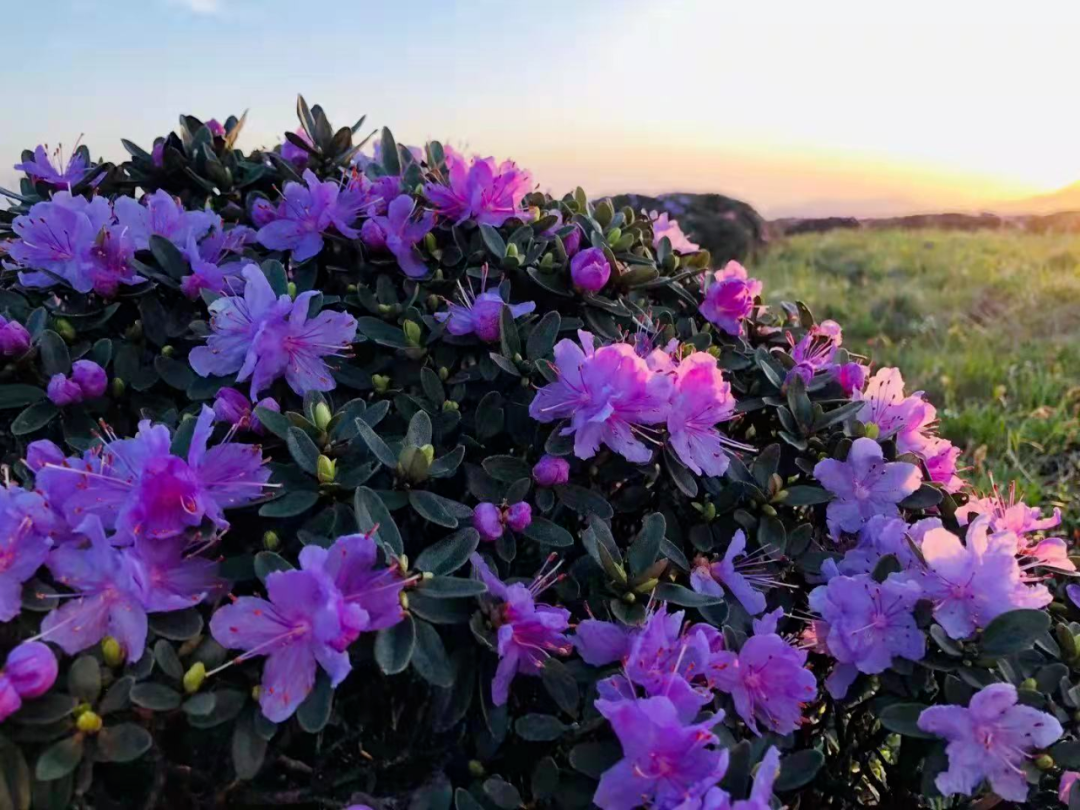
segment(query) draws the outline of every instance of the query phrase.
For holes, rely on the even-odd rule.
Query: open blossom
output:
[[[923,710],[918,721],[919,729],[946,739],[949,768],[936,777],[935,784],[943,795],[971,795],[985,779],[997,796],[1008,801],[1026,803],[1028,796],[1028,786],[1023,765],[1032,752],[1048,747],[1062,736],[1063,728],[1054,716],[1029,706],[1019,705],[1016,687],[1007,683],[994,683],[982,689],[972,697],[968,706],[950,705],[933,706]]]
[[[126,229],[136,248],[140,250],[148,249],[151,236],[156,235],[167,239],[179,248],[183,248],[191,237],[198,239],[207,233],[217,218],[216,214],[203,210],[185,210],[182,204],[166,191],[160,189],[138,200],[128,196],[118,197],[114,203],[114,211],[120,226]]]
[[[964,487],[964,481],[957,474],[957,464],[961,451],[948,440],[936,437],[929,437],[926,442],[920,449],[919,455],[923,458],[931,481],[941,484],[944,490],[952,494],[958,492]]]
[[[552,455],[545,454],[534,466],[532,472],[532,477],[537,486],[549,487],[566,483],[569,479],[570,465],[566,460]]]
[[[656,424],[666,418],[673,384],[668,375],[654,373],[629,344],[613,344],[595,349],[593,334],[579,330],[580,346],[569,339],[560,340],[554,350],[558,380],[545,386],[538,391],[528,409],[531,417],[545,423],[565,418],[571,421],[562,431],[562,435],[575,435],[575,455],[580,458],[591,458],[603,443],[632,462],[645,463],[652,457],[652,450],[632,435],[636,426]]]
[[[1059,801],[1067,805],[1069,804],[1072,790],[1077,781],[1080,781],[1080,772],[1068,770],[1063,772],[1059,782],[1058,793]]]
[[[366,244],[377,250],[385,249],[393,255],[404,273],[411,278],[419,278],[428,274],[428,268],[415,246],[434,228],[434,213],[425,210],[417,219],[413,217],[417,203],[409,194],[400,194],[389,203],[385,215],[373,213],[364,226],[369,229],[362,234]]]
[[[943,526],[938,518],[925,518],[909,526],[902,518],[879,516],[871,517],[859,531],[857,544],[846,552],[843,559],[838,563],[838,573],[849,576],[872,573],[881,558],[888,555],[895,556],[903,569],[910,570],[921,564],[914,550],[921,546],[922,539],[928,531]]]
[[[182,251],[190,263],[191,273],[181,280],[181,291],[189,298],[197,298],[203,289],[220,294],[239,294],[245,282],[240,273],[244,265],[239,261],[229,259],[242,253],[244,246],[253,241],[256,235],[255,231],[245,226],[235,226],[226,230],[218,220],[212,226],[209,234],[199,241],[190,233]]]
[[[862,437],[853,442],[846,461],[827,459],[818,462],[814,469],[814,475],[826,490],[836,496],[827,506],[827,519],[831,534],[837,539],[841,531],[856,532],[871,518],[876,515],[891,517],[899,515],[898,503],[916,491],[922,483],[922,474],[915,465],[902,462],[884,462],[881,446],[872,439]]]
[[[467,290],[459,283],[460,303],[448,302],[448,311],[435,313],[434,317],[438,322],[446,324],[448,333],[457,336],[473,334],[485,342],[497,342],[501,335],[501,315],[503,307],[508,307],[512,318],[516,319],[535,310],[535,302],[530,301],[517,304],[511,304],[504,301],[498,290],[492,289],[484,291],[474,297],[471,290]]]
[[[326,391],[335,388],[335,381],[322,357],[345,351],[355,337],[356,320],[347,314],[328,310],[308,319],[309,302],[317,293],[313,291],[300,294],[294,302],[287,294],[276,296],[261,269],[253,264],[245,267],[242,274],[247,282],[242,296],[223,296],[210,305],[212,333],[205,346],[193,349],[188,357],[192,367],[201,376],[237,374],[238,381],[251,380],[251,400],[256,400],[259,392],[283,376],[295,392],[302,395],[310,391]]]
[[[668,212],[658,213],[654,211],[649,214],[653,225],[653,248],[658,248],[662,239],[666,237],[670,242],[672,250],[681,253],[692,253],[699,250],[700,246],[690,241],[688,237],[683,233],[677,221],[670,218]]]
[[[42,696],[53,686],[58,673],[58,665],[54,655],[47,645],[37,641],[22,642],[10,652],[0,672],[0,723],[20,708],[24,700],[31,700]]]
[[[927,432],[936,418],[936,409],[924,399],[921,391],[905,397],[903,377],[897,368],[881,368],[871,377],[864,391],[855,391],[853,399],[865,403],[858,413],[858,419],[865,424],[878,426],[880,439],[895,437],[898,451],[902,453],[911,452],[921,454],[929,438]]]
[[[518,168],[511,160],[497,165],[494,158],[474,158],[469,162],[451,150],[446,151],[446,163],[449,171],[448,184],[428,183],[423,192],[439,214],[453,220],[458,224],[470,219],[479,224],[486,224],[498,227],[511,217],[527,219],[528,215],[522,208],[522,201],[533,185],[531,173]]]
[[[21,356],[29,350],[31,342],[31,338],[27,329],[19,321],[9,320],[0,315],[0,356]]]
[[[333,581],[347,605],[358,607],[361,612],[357,616],[360,620],[359,630],[373,632],[398,624],[405,616],[401,598],[402,592],[409,583],[404,574],[402,566],[395,561],[388,565],[379,564],[379,552],[373,533],[358,533],[339,537],[324,556],[318,547],[306,547],[301,555],[308,555],[306,567],[312,567],[316,562]]]
[[[263,434],[265,430],[255,413],[255,408],[262,407],[275,412],[280,413],[280,406],[277,401],[269,397],[262,399],[253,405],[247,397],[235,388],[224,387],[216,393],[213,408],[215,420],[240,428],[247,428],[258,434]]]
[[[35,180],[57,188],[64,188],[69,189],[83,180],[93,170],[80,150],[75,150],[70,157],[63,172],[54,167],[43,144],[38,146],[34,150],[33,159],[17,164],[13,167],[16,171],[23,171]]]
[[[779,774],[780,768],[780,751],[774,746],[770,746],[755,773],[749,797],[744,800],[731,801],[730,796],[720,787],[711,788],[703,799],[700,810],[772,810],[773,786]]]
[[[556,581],[554,569],[548,570],[547,563],[529,586],[522,583],[504,584],[494,573],[480,555],[473,553],[470,558],[475,573],[488,588],[488,614],[496,631],[497,651],[500,659],[492,684],[492,702],[498,706],[505,704],[508,698],[510,685],[517,675],[536,676],[541,674],[545,660],[552,655],[567,655],[573,647],[565,632],[569,626],[570,614],[568,610],[536,602],[536,596]]]
[[[833,361],[837,350],[842,343],[842,329],[835,321],[828,320],[813,325],[799,341],[795,342],[789,333],[788,340],[792,342],[791,355],[796,365],[788,372],[785,382],[789,383],[796,375],[809,385],[817,373],[835,374],[840,367]]]
[[[313,172],[306,170],[303,175],[305,185],[295,182],[286,183],[273,220],[261,226],[256,237],[261,245],[272,250],[291,250],[293,262],[303,262],[318,254],[324,246],[324,234],[332,227],[345,237],[355,240],[360,234],[350,226],[356,219],[362,206],[359,196],[345,189],[333,180],[319,181]]]
[[[731,695],[737,713],[755,734],[760,734],[759,723],[777,734],[787,734],[796,730],[802,722],[802,705],[813,700],[818,692],[815,675],[806,667],[807,651],[793,647],[775,632],[781,608],[754,622],[755,633],[746,641],[738,652],[720,651],[713,654],[708,673],[710,685]]]
[[[604,810],[630,810],[644,806],[661,810],[699,807],[702,797],[721,780],[727,769],[729,756],[710,729],[723,719],[722,711],[699,724],[687,724],[681,721],[674,706],[668,698],[659,696],[644,699],[596,700],[595,707],[609,721],[622,746],[623,758],[603,773],[592,802]]]
[[[768,560],[759,554],[747,559],[741,564],[735,561],[741,557],[745,557],[746,537],[745,532],[741,530],[736,531],[722,559],[712,563],[700,556],[690,575],[691,587],[697,592],[721,597],[725,587],[752,617],[765,611],[767,598],[757,588],[768,588],[773,582],[762,569]]]
[[[45,561],[52,545],[51,533],[54,529],[55,519],[44,498],[39,494],[12,485],[0,486],[0,622],[8,622],[17,616],[21,609],[22,584],[31,578]]]
[[[205,517],[221,529],[229,527],[222,510],[252,503],[262,495],[271,471],[264,466],[259,446],[229,442],[210,447],[206,446],[213,428],[214,412],[204,405],[197,422],[186,459],[171,454],[171,435],[166,427],[142,420],[135,438],[110,441],[107,445],[86,451],[82,457],[63,458],[62,452],[48,439],[31,443],[27,459],[49,459],[36,468],[36,487],[62,512],[72,529],[90,515],[100,518],[106,529],[114,529],[124,536],[172,537],[200,525]]]
[[[992,532],[1011,531],[1019,535],[1054,528],[1061,524],[1061,510],[1056,506],[1049,517],[1042,517],[1042,510],[1036,507],[1030,507],[1021,501],[1017,501],[1015,483],[1010,488],[1007,500],[996,488],[991,496],[980,498],[972,498],[965,504],[957,509],[956,516],[961,526],[965,525],[977,515],[989,515]]]
[[[607,283],[611,274],[611,266],[603,250],[598,248],[590,248],[579,252],[571,259],[570,266],[571,278],[574,286],[587,292],[599,292]]]
[[[724,444],[733,444],[717,430],[716,425],[734,418],[736,403],[729,384],[725,381],[714,357],[706,352],[695,352],[681,360],[675,368],[672,378],[674,387],[666,420],[671,447],[682,462],[698,475],[722,476],[730,463]]]
[[[743,320],[753,314],[755,298],[761,293],[762,283],[758,280],[749,277],[744,267],[733,259],[722,269],[717,271],[704,282],[703,301],[698,305],[702,316],[720,330],[732,336],[742,336],[745,332]]]
[[[861,392],[866,383],[867,375],[867,367],[857,362],[849,362],[838,366],[836,370],[836,377],[845,395],[852,398],[856,392]]]
[[[980,518],[969,527],[964,542],[943,527],[931,530],[922,538],[921,551],[927,565],[924,571],[912,574],[924,592],[923,596],[934,603],[934,617],[950,637],[956,639],[968,638],[977,628],[982,628],[1000,614],[1019,608],[1041,609],[1052,601],[1052,596],[1044,585],[1030,584],[1016,558],[1018,537],[1012,532],[991,533],[988,519]]]
[[[835,576],[825,585],[815,588],[809,595],[809,606],[823,618],[829,629],[825,641],[830,654],[837,660],[839,673],[836,678],[831,676],[827,685],[831,694],[838,699],[843,697],[855,671],[877,675],[890,667],[894,656],[916,661],[921,660],[926,652],[926,636],[918,629],[913,613],[922,593],[918,583],[892,575],[880,584],[866,573],[854,577]],[[844,684],[840,689],[834,688],[834,684]]]

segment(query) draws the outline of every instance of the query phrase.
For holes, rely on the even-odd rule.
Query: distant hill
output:
[[[994,213],[1009,215],[1041,215],[1056,214],[1062,212],[1080,211],[1080,181],[1072,184],[1051,193],[1020,200],[1002,202],[988,207]]]

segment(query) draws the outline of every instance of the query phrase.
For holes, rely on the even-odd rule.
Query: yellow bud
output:
[[[865,435],[867,438],[876,439],[880,436],[880,428],[876,423],[870,422],[865,425],[864,430]]]
[[[324,402],[319,402],[316,406],[314,412],[314,421],[317,428],[321,431],[325,430],[332,418],[332,414],[329,407]]]
[[[387,304],[379,304],[377,307],[379,313],[385,315],[392,313],[394,309],[393,305]]]
[[[75,329],[69,321],[63,318],[59,318],[54,321],[54,326],[55,330],[66,342],[70,343],[74,341],[76,337]]]
[[[485,769],[483,765],[479,760],[469,760],[468,767],[470,774],[476,778],[482,778],[485,774]]]
[[[287,291],[290,298],[295,299],[297,295],[297,287],[295,283],[291,281],[287,283]]]
[[[171,357],[175,354],[175,350],[173,346],[169,345],[166,345],[161,348],[161,355],[165,357]]]
[[[346,288],[347,293],[353,294],[357,292],[358,288],[356,284],[348,284]]]
[[[205,680],[206,676],[206,668],[203,662],[196,662],[187,671],[183,677],[182,682],[185,693],[189,694],[193,694],[199,691]]]
[[[126,388],[124,381],[118,377],[114,377],[111,382],[111,393],[113,397],[118,399],[124,396]]]
[[[382,394],[386,393],[389,388],[391,380],[389,376],[376,374],[372,376],[372,382],[376,392]]]
[[[73,716],[77,719],[83,714],[91,710],[91,706],[88,702],[84,702],[77,705],[73,711]]]
[[[511,243],[507,245],[506,252],[506,257],[511,258],[518,258],[520,255],[518,247],[515,243],[511,242]]]
[[[453,411],[457,411],[461,408],[458,403],[452,400],[445,400],[442,406],[442,410],[446,412]]]
[[[1031,690],[1038,690],[1038,684],[1034,678],[1027,678],[1020,685],[1022,689]]]
[[[125,654],[122,646],[118,640],[111,636],[106,636],[101,643],[101,648],[104,661],[109,668],[115,668],[122,665],[125,658]]]
[[[433,233],[427,233],[424,238],[424,242],[425,246],[429,253],[433,253],[437,247],[437,242],[435,237]]]
[[[336,477],[336,462],[324,455],[319,455],[317,462],[317,477],[320,483],[332,483]]]
[[[422,333],[420,325],[415,322],[407,319],[403,324],[403,330],[405,334],[406,340],[409,346],[418,347],[421,345],[421,337]]]
[[[622,232],[620,228],[614,228],[608,233],[607,237],[609,244],[615,244],[620,240],[622,236]]]
[[[438,369],[438,376],[441,381],[446,381],[450,374],[448,367],[443,366]]]
[[[429,465],[434,459],[434,455],[435,451],[433,445],[427,444],[420,448],[421,453],[428,463]]]
[[[76,722],[77,729],[81,732],[92,735],[97,734],[103,726],[103,722],[100,716],[94,712],[88,710],[80,715]]]
[[[554,265],[554,258],[553,254],[549,252],[544,255],[540,263],[540,267],[546,270],[551,269]]]
[[[252,700],[258,701],[260,697],[261,693],[261,688],[258,684],[252,687],[251,694]]]
[[[280,539],[276,532],[269,530],[263,534],[263,544],[265,549],[271,551],[277,550],[280,546]]]
[[[1044,753],[1035,758],[1034,764],[1039,770],[1048,771],[1055,767],[1055,763],[1053,759],[1050,755]]]

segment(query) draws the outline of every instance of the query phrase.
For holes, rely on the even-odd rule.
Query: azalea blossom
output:
[[[698,305],[702,316],[723,332],[739,338],[745,334],[743,320],[751,316],[755,307],[754,300],[762,292],[762,283],[758,280],[749,277],[745,267],[732,259],[722,270],[718,270],[703,282],[703,301]]]
[[[735,532],[722,559],[712,563],[700,556],[690,574],[690,584],[695,592],[723,597],[723,588],[729,590],[751,617],[765,611],[766,599],[759,589],[771,587],[775,581],[765,573],[763,567],[769,560],[760,553],[747,558],[745,554],[746,542],[745,532],[741,529]],[[735,561],[741,557],[745,558],[741,564]]]
[[[449,333],[456,336],[475,334],[479,339],[490,343],[497,342],[501,335],[501,314],[504,306],[508,308],[513,319],[517,319],[535,310],[535,302],[530,301],[517,304],[505,303],[498,290],[492,289],[482,292],[474,297],[470,290],[466,290],[459,281],[460,303],[448,302],[448,311],[435,313],[434,318],[441,323],[445,323]]]
[[[10,484],[0,487],[0,622],[8,622],[17,616],[21,609],[22,585],[33,576],[45,561],[53,542],[51,535],[55,528],[55,517],[42,495]]]
[[[186,210],[180,202],[166,191],[160,189],[143,197],[140,202],[129,196],[118,197],[113,204],[116,217],[121,227],[125,228],[137,250],[148,250],[151,236],[156,235],[167,239],[179,248],[183,248],[190,238],[198,239],[205,235],[219,218],[210,211]]]
[[[27,329],[20,322],[13,320],[9,320],[0,315],[0,356],[18,357],[24,354],[29,350],[31,343],[31,338]]]
[[[685,254],[698,251],[700,246],[690,241],[688,237],[683,233],[677,221],[670,218],[667,212],[660,213],[653,211],[649,214],[653,227],[653,247],[658,249],[662,238],[668,238],[673,251]]]
[[[498,227],[511,217],[529,218],[527,212],[522,209],[522,201],[533,185],[532,175],[527,171],[520,169],[510,160],[497,165],[494,158],[474,158],[468,162],[452,150],[446,149],[446,161],[448,172],[447,184],[430,183],[425,186],[424,194],[440,215],[453,220],[458,224],[470,219],[479,224],[486,224]]]
[[[200,242],[190,233],[182,251],[190,263],[191,273],[181,280],[181,291],[189,298],[197,298],[203,289],[220,294],[239,294],[242,290],[244,280],[240,273],[244,265],[238,260],[229,260],[242,253],[244,246],[255,240],[257,232],[245,226],[235,226],[225,230],[219,220],[212,225],[209,233]]]
[[[537,676],[541,674],[545,660],[552,655],[566,656],[572,649],[571,640],[564,634],[569,626],[570,613],[566,609],[535,602],[536,597],[556,581],[555,570],[545,566],[529,586],[521,583],[505,584],[499,579],[479,554],[473,553],[470,558],[475,575],[487,586],[488,594],[486,598],[488,614],[496,630],[497,650],[500,659],[492,685],[492,701],[497,706],[505,704],[508,698],[510,685],[517,675]]]
[[[835,375],[840,367],[834,362],[837,349],[842,345],[842,329],[835,321],[827,320],[818,324],[814,324],[797,343],[788,333],[788,340],[792,343],[791,356],[796,365],[787,373],[785,383],[789,383],[796,376],[800,377],[808,386],[816,374],[822,373]]]
[[[534,466],[532,472],[532,477],[537,486],[548,487],[566,483],[569,479],[570,465],[566,460],[552,455],[545,454]]]
[[[280,151],[281,157],[293,164],[298,169],[306,167],[310,157],[310,153],[306,150],[296,145],[286,137],[282,142]],[[304,128],[299,128],[294,133],[300,140],[309,146],[313,145]]]
[[[539,389],[528,410],[532,418],[544,423],[566,418],[571,422],[560,433],[575,436],[575,455],[580,458],[591,458],[603,443],[632,462],[645,463],[652,457],[652,451],[633,435],[637,426],[654,424],[665,420],[674,384],[668,375],[654,373],[629,345],[620,343],[595,348],[593,334],[579,330],[580,346],[569,339],[560,340],[554,349],[555,366],[560,379]]]
[[[350,226],[356,219],[363,205],[360,195],[332,180],[320,181],[310,169],[303,173],[304,184],[289,182],[285,184],[281,200],[274,214],[273,220],[261,226],[256,236],[258,243],[271,250],[290,250],[294,262],[303,262],[320,253],[324,245],[324,234],[332,228],[349,239],[356,239],[360,234]]]
[[[673,378],[674,387],[666,420],[671,448],[685,465],[699,475],[722,476],[729,466],[729,459],[724,445],[741,446],[725,437],[717,430],[716,425],[734,419],[736,403],[729,384],[725,381],[714,357],[706,352],[694,352],[680,361],[674,370]]]
[[[919,729],[946,739],[949,767],[935,778],[935,784],[943,795],[972,795],[981,782],[987,781],[994,793],[1004,800],[1023,803],[1027,801],[1029,788],[1022,765],[1032,752],[1049,746],[1062,736],[1063,728],[1054,716],[1029,706],[1019,705],[1016,687],[1007,683],[995,683],[983,688],[972,697],[968,706],[938,705],[923,710],[918,720]]]
[[[814,477],[835,497],[827,506],[827,519],[833,538],[839,538],[841,531],[856,532],[871,518],[877,515],[891,517],[899,515],[898,503],[916,491],[922,483],[922,475],[917,466],[903,462],[884,462],[881,446],[872,439],[862,437],[853,442],[846,461],[827,459],[818,462],[814,469]]]
[[[16,164],[13,168],[17,171],[23,171],[36,181],[58,188],[64,188],[68,189],[84,180],[91,171],[96,171],[88,163],[82,152],[77,149],[72,153],[62,173],[54,167],[44,145],[38,145],[34,151],[32,159]]]
[[[411,278],[419,278],[427,275],[428,269],[415,246],[434,228],[434,214],[430,211],[425,211],[415,219],[416,202],[409,194],[401,194],[389,202],[385,215],[373,213],[369,220],[365,223],[364,242],[374,249],[389,251],[396,259],[402,271]]]
[[[749,797],[744,800],[732,801],[729,795],[721,787],[714,787],[708,791],[702,801],[701,810],[772,810],[773,786],[780,772],[780,751],[774,746],[770,746],[755,773]]]
[[[611,274],[611,266],[603,250],[598,248],[591,248],[578,252],[570,261],[571,278],[573,285],[583,291],[592,293],[599,292],[607,283]]]
[[[927,430],[936,419],[936,410],[923,397],[921,391],[905,397],[903,377],[897,368],[881,368],[871,377],[864,391],[856,391],[852,399],[865,403],[858,413],[858,419],[866,425],[875,425],[879,431],[879,439],[895,437],[898,451],[902,453],[913,452],[921,454],[928,440]]]
[[[54,655],[48,646],[38,641],[30,641],[19,644],[8,655],[4,665],[0,670],[0,723],[20,708],[24,700],[31,700],[42,696],[53,686],[58,673],[58,664]]]
[[[909,526],[903,519],[878,515],[870,518],[859,531],[857,544],[844,553],[844,557],[838,564],[838,572],[849,576],[872,573],[881,558],[890,555],[895,556],[902,568],[908,570],[918,567],[920,563],[917,552],[927,531],[943,526],[939,518],[925,518]]]

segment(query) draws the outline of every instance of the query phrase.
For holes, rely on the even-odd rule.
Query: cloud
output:
[[[170,4],[184,8],[193,13],[198,15],[213,16],[219,15],[223,10],[222,4],[220,0],[169,0]]]

